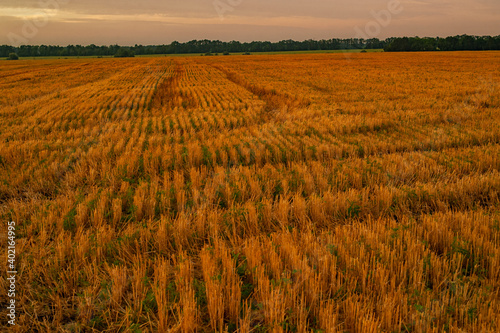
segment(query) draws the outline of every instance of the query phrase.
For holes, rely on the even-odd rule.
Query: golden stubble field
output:
[[[500,332],[500,52],[443,53],[274,55],[214,57],[0,61],[0,196],[2,277],[7,270],[6,221],[17,221],[17,323],[14,332]],[[7,330],[7,280],[0,279],[0,330]]]

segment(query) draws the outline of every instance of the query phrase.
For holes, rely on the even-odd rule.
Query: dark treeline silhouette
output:
[[[123,53],[125,48],[131,54],[137,55],[207,53],[224,53],[295,51],[320,50],[365,49],[383,49],[387,51],[435,51],[440,50],[444,51],[463,50],[500,50],[500,36],[493,37],[489,36],[473,36],[463,35],[444,38],[421,38],[417,37],[389,38],[385,40],[380,40],[376,38],[366,40],[357,38],[347,39],[307,40],[303,41],[285,40],[277,42],[262,41],[246,42],[233,41],[229,42],[206,40],[195,40],[183,43],[175,41],[170,44],[160,45],[137,45],[130,47],[122,47],[118,45],[103,46],[91,45],[86,46],[76,45],[61,46],[45,45],[24,45],[17,47],[5,45],[0,45],[0,57],[8,57],[12,52],[21,57],[55,56],[59,57],[74,56],[112,56]]]
[[[438,37],[434,38],[427,37],[423,38],[415,37],[391,38],[385,40],[385,45],[384,50],[388,52],[407,51],[448,51],[471,50],[500,50],[500,36],[493,37],[489,36],[478,36],[462,35],[443,38]]]
[[[377,39],[363,40],[365,39],[330,39],[328,40],[311,40],[301,41],[285,40],[278,42],[241,42],[235,41],[227,42],[207,40],[195,40],[184,43],[175,41],[170,44],[164,45],[148,45],[150,46],[137,45],[130,47],[122,47],[118,45],[102,46],[90,45],[86,46],[76,45],[63,46],[41,45],[25,45],[18,47],[14,47],[6,45],[0,46],[0,57],[6,57],[11,53],[16,53],[21,57],[54,56],[64,57],[67,56],[112,56],[124,49],[128,49],[136,55],[175,54],[198,53],[217,53],[232,52],[236,53],[249,52],[299,51],[312,50],[328,50],[377,48],[380,49],[384,47],[384,42]]]

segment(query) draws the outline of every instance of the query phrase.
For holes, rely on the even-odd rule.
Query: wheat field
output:
[[[7,221],[16,221],[18,324],[8,329],[15,332],[496,332],[500,331],[500,56],[498,52],[444,52],[440,53],[404,53],[328,54],[109,59],[66,59],[0,61],[0,215],[2,219],[1,269],[7,272]],[[1,331],[6,330],[7,280],[0,279]]]

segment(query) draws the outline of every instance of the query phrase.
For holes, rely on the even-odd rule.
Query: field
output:
[[[500,332],[500,52],[444,52],[438,53],[291,54],[247,56],[108,59],[67,59],[0,61],[0,196],[2,277],[7,270],[7,221],[16,221],[16,281],[17,326],[8,328],[14,332],[471,332]],[[0,278],[0,331],[7,331],[7,280]]]
[[[343,53],[365,53],[362,51],[371,52],[384,52],[384,49],[345,49],[343,50],[316,50],[294,51],[282,51],[260,52],[254,52],[249,55],[276,55],[285,54],[289,55],[296,54],[302,54]],[[104,56],[48,56],[26,57],[20,57],[20,59],[25,60],[41,60],[80,59],[105,58],[115,58],[114,55],[106,55]],[[145,57],[149,58],[154,57],[199,57],[200,55],[204,56],[206,54],[194,53],[187,53],[183,54],[173,53],[168,54],[157,54],[135,55],[135,57]],[[229,53],[233,56],[238,55],[246,55],[247,52],[241,52],[237,53]],[[217,56],[222,56],[222,53],[211,53],[212,56],[219,55]],[[228,59],[223,59],[221,60],[225,61]]]

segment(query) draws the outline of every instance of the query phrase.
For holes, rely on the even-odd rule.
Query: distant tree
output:
[[[376,38],[372,38],[374,39],[369,39],[365,41],[365,49],[382,49],[384,46],[384,42]]]
[[[8,60],[18,60],[19,58],[17,54],[15,53],[9,53]]]
[[[135,56],[133,51],[127,48],[119,48],[115,54],[114,57],[118,58],[133,57]]]
[[[224,50],[223,55],[229,55],[231,54],[227,51],[225,51]]]

